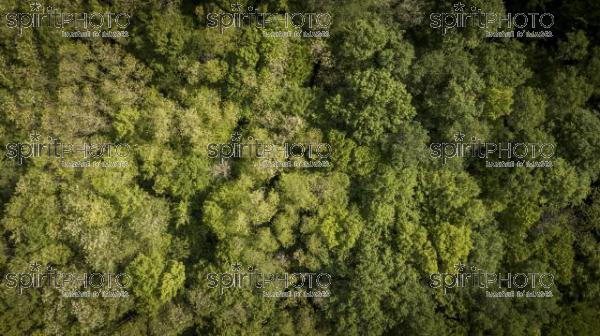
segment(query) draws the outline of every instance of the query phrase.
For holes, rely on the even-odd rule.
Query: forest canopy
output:
[[[598,335],[600,318],[600,1],[472,1],[389,0],[295,1],[102,0],[35,2],[9,0],[0,2],[0,233],[0,335]],[[536,296],[518,297],[520,290]]]

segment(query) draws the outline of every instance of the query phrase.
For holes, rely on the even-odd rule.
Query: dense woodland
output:
[[[453,13],[453,2],[409,0],[295,1],[288,0],[240,1],[242,8],[250,6],[272,13],[327,12],[333,17],[329,38],[266,37],[260,28],[249,26],[221,30],[207,28],[207,14],[233,11],[229,1],[56,1],[51,6],[66,12],[131,12],[127,38],[64,38],[59,30],[44,27],[19,31],[0,24],[0,140],[3,158],[0,162],[0,274],[27,272],[34,262],[66,272],[126,272],[133,279],[126,298],[64,298],[57,289],[47,286],[19,291],[0,284],[0,335],[598,335],[600,328],[600,9],[599,1],[469,1],[484,12],[551,12],[555,19],[552,38],[485,38],[485,30],[470,26],[442,32],[429,26],[429,13]],[[530,299],[489,299],[480,288],[461,288],[445,294],[429,285],[430,273],[454,272],[456,264],[475,265],[490,272],[547,272],[555,275],[554,297]],[[497,141],[553,143],[556,147],[552,168],[489,168],[478,158],[453,158],[444,164],[430,155],[430,143],[453,142],[456,133]],[[229,271],[235,262],[271,273],[326,272],[332,276],[329,298],[264,298],[247,286],[222,293],[207,286],[207,273]],[[209,143],[228,144],[234,134],[267,142],[329,143],[333,150],[329,168],[260,168],[253,157],[218,160],[206,154]],[[129,143],[127,168],[63,168],[61,160],[44,154],[19,163],[6,157],[6,144],[30,142],[32,132],[68,143]],[[11,0],[0,2],[0,13],[31,12],[29,3]],[[264,29],[282,30],[274,24]]]

